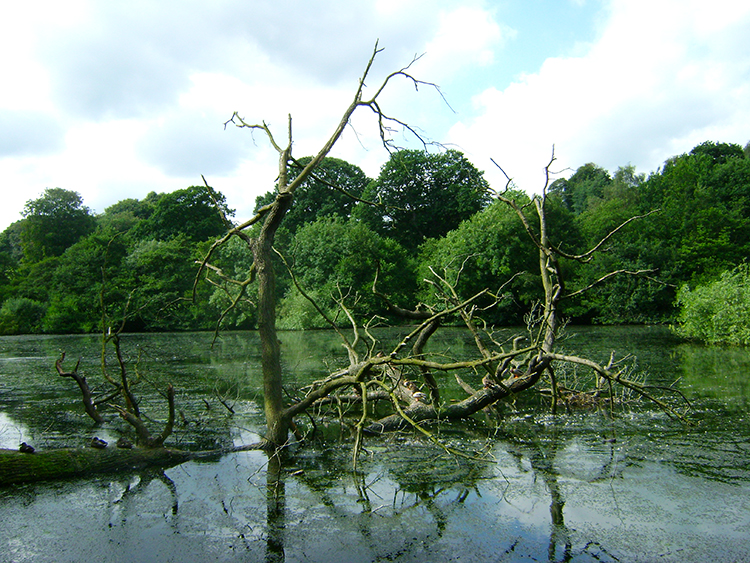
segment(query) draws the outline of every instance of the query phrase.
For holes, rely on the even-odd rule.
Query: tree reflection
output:
[[[266,554],[265,561],[269,563],[276,563],[285,561],[284,536],[286,525],[286,505],[285,478],[282,468],[282,461],[278,452],[269,456],[266,478],[266,504],[267,510],[266,514],[267,522]]]
[[[572,561],[617,561],[618,559],[597,542],[589,541],[581,549],[573,549],[573,535],[566,525],[564,516],[565,498],[562,487],[559,482],[559,473],[556,467],[557,456],[568,444],[565,435],[555,428],[547,429],[543,436],[537,435],[534,430],[527,427],[523,431],[511,436],[506,436],[508,451],[520,462],[523,457],[527,459],[534,474],[534,479],[541,478],[550,496],[550,532],[547,553],[549,563],[568,563]],[[606,474],[611,474],[614,462],[614,451],[599,469],[599,478]],[[505,553],[509,555],[516,550],[518,541]]]

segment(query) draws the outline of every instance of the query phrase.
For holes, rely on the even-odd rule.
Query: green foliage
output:
[[[83,333],[94,332],[102,329],[102,306],[107,316],[120,319],[127,301],[130,287],[127,278],[127,271],[122,269],[122,262],[128,250],[121,237],[111,237],[98,233],[93,233],[67,249],[56,265],[51,282],[49,305],[43,324],[45,333]]]
[[[691,149],[690,155],[706,155],[710,157],[714,164],[723,164],[732,159],[745,157],[742,149],[738,144],[716,143],[711,141],[707,141]]]
[[[149,218],[153,212],[155,204],[159,197],[155,192],[151,192],[144,200],[140,200],[129,198],[121,201],[106,208],[104,214],[97,218],[98,225],[101,230],[112,234],[125,233],[136,227],[140,222]]]
[[[524,311],[531,300],[538,296],[535,270],[538,266],[538,252],[526,233],[514,210],[501,202],[495,202],[466,221],[442,238],[430,240],[423,245],[420,256],[419,279],[435,279],[430,269],[456,285],[457,292],[466,299],[486,288],[496,291],[519,272],[527,272],[502,290],[505,296],[499,308],[487,319],[497,323],[508,324],[521,322]],[[529,201],[524,193],[511,194],[522,204]],[[429,300],[428,294],[422,294],[422,300]],[[481,303],[487,305],[491,298],[487,298]]]
[[[192,242],[201,242],[220,235],[226,231],[227,226],[222,219],[221,212],[228,216],[233,215],[233,211],[227,208],[224,196],[203,186],[192,186],[185,189],[163,194],[156,201],[150,214],[137,224],[135,236],[140,239],[166,240],[181,236]],[[139,216],[133,211],[134,217]]]
[[[12,285],[16,278],[17,271],[23,257],[23,250],[21,244],[21,231],[22,221],[16,221],[0,234],[0,302],[13,293],[13,289]]]
[[[378,178],[365,189],[364,200],[383,204],[376,207],[360,203],[355,209],[355,215],[382,236],[394,239],[409,251],[415,252],[418,246],[427,239],[444,236],[489,203],[490,198],[487,183],[483,176],[459,151],[451,150],[436,154],[414,150],[402,150],[392,154],[389,160],[382,168]]]
[[[82,237],[94,230],[96,221],[90,210],[83,205],[83,201],[79,193],[58,188],[47,189],[40,198],[26,202],[23,213],[24,219],[21,229],[21,238],[24,255],[27,261],[36,262],[47,257],[59,256]]]
[[[538,295],[538,255],[514,212],[500,204],[489,204],[488,187],[481,174],[456,150],[433,155],[420,150],[395,152],[373,182],[357,167],[338,159],[326,158],[317,173],[300,186],[293,205],[276,237],[275,246],[289,259],[300,282],[332,316],[340,312],[335,302],[342,297],[361,319],[386,313],[385,307],[370,289],[379,266],[379,290],[404,307],[414,307],[417,297],[427,301],[428,293],[417,294],[418,280],[432,276],[429,267],[457,282],[460,293],[467,297],[487,287],[495,291],[519,271],[528,271],[502,290],[507,297],[489,321],[500,323],[521,322],[521,315]],[[105,324],[116,326],[127,316],[126,330],[174,330],[211,328],[236,296],[239,286],[199,284],[196,303],[191,302],[196,259],[226,227],[217,206],[230,216],[223,195],[195,186],[173,192],[120,201],[95,218],[77,193],[57,188],[26,204],[23,217],[0,234],[0,331],[88,332],[101,329],[103,304]],[[614,269],[645,270],[665,284],[656,284],[645,276],[616,276],[578,298],[562,302],[565,314],[576,322],[618,323],[674,321],[677,307],[698,292],[684,289],[676,302],[676,286],[705,287],[750,256],[750,160],[747,147],[709,141],[670,159],[647,179],[628,164],[612,174],[592,163],[580,167],[569,179],[552,182],[546,202],[549,237],[558,248],[573,255],[587,250],[630,217],[658,209],[657,213],[629,224],[605,243],[590,263],[562,260],[568,291],[584,288]],[[280,325],[288,329],[322,326],[320,317],[295,288],[281,260],[275,260]],[[215,254],[211,262],[235,279],[247,279],[252,259],[246,244],[237,239]],[[223,320],[223,328],[255,328],[255,286],[251,285],[245,300]],[[354,197],[383,203],[381,207],[364,204],[328,186],[335,183]],[[274,191],[258,199],[258,206],[273,200]],[[529,203],[526,194],[514,193],[519,204]]]
[[[670,158],[661,169],[646,180],[625,169],[616,173],[612,183],[605,187],[600,198],[589,200],[587,208],[578,215],[577,220],[590,248],[608,232],[629,217],[659,210],[656,214],[632,223],[608,242],[589,268],[580,270],[580,275],[571,286],[584,286],[611,270],[653,270],[652,276],[665,283],[656,284],[646,278],[619,277],[596,287],[578,302],[580,317],[608,323],[637,322],[665,322],[675,315],[675,288],[687,282],[696,286],[714,278],[722,271],[733,268],[750,254],[750,163],[738,145],[708,143],[699,144],[691,153]]]
[[[693,291],[687,284],[678,291],[677,302],[680,307],[678,323],[674,330],[682,336],[701,340],[709,344],[750,345],[750,266],[746,263],[732,270],[722,273],[716,281],[696,287]]]
[[[190,322],[197,320],[191,311],[184,306],[189,302],[188,297],[193,285],[196,271],[195,261],[197,257],[194,245],[184,236],[176,236],[167,241],[149,240],[139,241],[130,253],[123,261],[123,266],[132,276],[131,282],[132,288],[131,308],[142,327],[151,330],[184,330],[192,327]],[[199,324],[199,328],[207,328],[204,318]]]
[[[255,306],[253,302],[253,287],[248,288],[244,298],[237,301],[241,289],[235,284],[223,284],[212,287],[210,291],[209,303],[212,318],[217,319],[235,302],[236,304],[232,310],[223,317],[221,328],[227,329],[254,328],[255,318]],[[240,281],[248,279],[253,261],[251,253],[246,243],[238,238],[234,237],[219,249],[214,261],[214,265],[220,268],[225,275]]]
[[[336,301],[342,299],[347,306],[361,316],[386,313],[386,306],[371,292],[372,284],[379,266],[378,290],[400,304],[411,304],[414,294],[413,268],[403,248],[394,241],[380,237],[365,225],[354,220],[346,221],[340,218],[322,218],[299,229],[294,239],[291,254],[288,259],[296,277],[305,292],[315,296],[319,305],[329,316],[334,317],[341,314]],[[290,287],[281,303],[279,326],[283,328],[311,328],[325,326],[317,314],[313,314],[309,304],[294,287]]]
[[[612,180],[608,172],[592,162],[578,168],[574,174],[568,179],[558,179],[551,184],[549,193],[559,195],[566,207],[577,215],[585,211],[603,197],[605,189],[611,184]]]
[[[357,198],[361,198],[364,190],[370,180],[359,167],[337,158],[327,157],[319,165],[313,176],[309,177],[296,189],[292,206],[285,216],[283,223],[284,229],[293,235],[302,226],[313,222],[320,217],[340,217],[346,219],[350,217]],[[256,211],[274,200],[277,192],[271,191],[256,199]],[[291,167],[290,181],[297,177],[302,168]],[[299,165],[305,167],[313,157],[304,157],[298,160]]]
[[[41,326],[41,322],[46,312],[46,308],[44,304],[33,300],[21,297],[5,299],[0,310],[0,335],[26,334],[38,332]]]

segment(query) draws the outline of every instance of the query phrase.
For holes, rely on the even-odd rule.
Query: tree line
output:
[[[374,180],[356,166],[329,156],[300,186],[275,239],[279,328],[303,329],[327,326],[319,314],[340,315],[343,301],[360,318],[392,323],[390,305],[405,306],[427,297],[420,281],[436,273],[452,283],[461,295],[473,295],[487,288],[502,298],[485,321],[505,325],[523,324],[539,293],[538,254],[513,208],[500,202],[480,171],[458,151],[401,150],[393,152]],[[209,330],[220,320],[222,329],[256,328],[255,296],[239,280],[253,278],[253,264],[239,237],[219,249],[206,278],[195,284],[198,263],[213,241],[232,227],[233,212],[220,192],[203,185],[163,194],[151,193],[141,200],[125,199],[94,215],[76,192],[55,188],[26,203],[21,218],[0,234],[0,330],[1,334],[94,332],[121,327],[128,331]],[[570,178],[554,180],[548,188],[547,222],[561,256],[578,254],[632,216],[637,218],[611,236],[585,269],[578,260],[562,261],[568,292],[594,287],[560,306],[565,317],[577,323],[659,323],[675,321],[692,290],[713,283],[743,264],[750,250],[750,148],[733,144],[704,142],[688,153],[673,157],[647,177],[628,164],[612,173],[592,163],[579,167]],[[502,193],[526,213],[534,213],[529,196],[511,185]],[[273,202],[274,190],[256,199],[256,211]],[[304,169],[310,158],[297,160],[291,171]],[[640,273],[601,279],[616,270]]]

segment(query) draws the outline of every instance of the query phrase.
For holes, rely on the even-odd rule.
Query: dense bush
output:
[[[5,301],[0,309],[0,334],[4,335],[32,333],[38,331],[42,320],[46,311],[46,306],[42,303],[26,298],[21,297],[19,298],[10,298]]]
[[[710,344],[750,345],[750,265],[744,264],[731,271],[725,272],[716,281],[691,289],[686,285],[678,292],[678,301],[680,311],[675,331],[682,336],[698,339]]]

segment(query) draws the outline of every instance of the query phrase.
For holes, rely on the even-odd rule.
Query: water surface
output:
[[[286,466],[277,469],[259,452],[235,453],[210,462],[189,462],[167,470],[102,476],[0,489],[0,561],[182,561],[629,561],[750,561],[750,423],[747,415],[750,354],[745,350],[686,345],[659,327],[569,328],[561,347],[606,363],[611,351],[638,357],[634,374],[652,384],[677,386],[693,404],[690,427],[672,420],[645,404],[629,404],[610,419],[607,412],[573,411],[551,416],[543,401],[535,398],[501,406],[501,423],[490,423],[480,414],[474,422],[437,428],[442,442],[485,461],[455,457],[411,432],[367,441],[356,473],[352,471],[350,434],[331,417],[320,424],[330,438],[294,450]],[[132,374],[141,376],[135,388],[143,411],[158,425],[166,416],[166,403],[158,393],[170,382],[176,387],[180,422],[170,443],[179,447],[201,449],[254,442],[263,430],[258,342],[255,333],[227,333],[211,348],[209,334],[133,335],[122,340]],[[65,349],[69,370],[81,358],[80,370],[94,387],[102,385],[98,338],[92,336],[34,337],[0,337],[0,447],[14,447],[24,440],[39,448],[84,445],[95,435],[111,440],[130,430],[111,414],[100,428],[85,417],[74,381],[57,376],[53,363]],[[291,389],[322,376],[341,362],[345,352],[330,332],[282,333],[284,368]],[[458,358],[470,353],[466,332],[453,329],[434,342],[432,350]],[[450,384],[445,397],[460,397],[459,386]],[[476,386],[481,375],[468,373],[462,376]],[[219,396],[236,411],[233,415],[219,403]],[[571,382],[587,374],[569,373]]]

